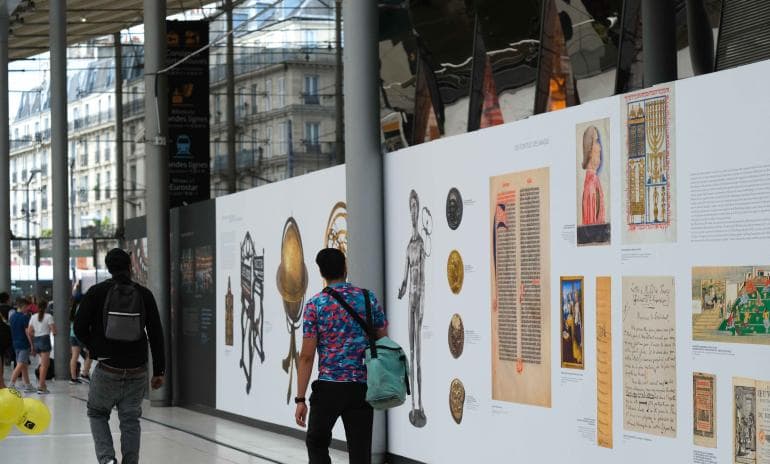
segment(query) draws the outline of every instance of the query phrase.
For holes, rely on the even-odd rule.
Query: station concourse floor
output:
[[[182,408],[156,408],[145,402],[141,423],[142,431],[140,462],[154,464],[303,464],[308,462],[304,441]],[[53,381],[48,383],[50,394],[23,393],[24,395],[39,399],[48,405],[52,414],[51,425],[42,435],[27,436],[14,429],[6,439],[0,442],[0,464],[53,463],[97,463],[86,410],[87,385],[69,385],[69,381]],[[110,423],[119,460],[119,433],[117,411],[113,410]],[[330,449],[333,464],[347,463],[347,453]],[[5,365],[5,378],[8,385],[9,367]]]

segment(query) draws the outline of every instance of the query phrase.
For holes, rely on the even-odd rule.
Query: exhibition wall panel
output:
[[[420,462],[512,461],[517,459],[551,462],[567,457],[580,462],[723,462],[760,463],[770,459],[770,369],[763,360],[770,352],[770,262],[766,252],[770,243],[770,209],[763,194],[770,186],[768,115],[770,96],[757,88],[770,71],[770,61],[730,71],[689,79],[395,152],[385,156],[386,300],[391,334],[411,354],[414,396],[388,414],[389,452]]]
[[[297,356],[302,343],[302,315],[305,301],[322,289],[324,284],[315,262],[315,254],[322,248],[329,246],[342,247],[346,243],[345,180],[345,166],[340,166],[216,199],[216,210],[216,319],[216,409],[282,427],[297,428],[293,418],[295,408]],[[335,430],[334,438],[345,438],[340,424]]]

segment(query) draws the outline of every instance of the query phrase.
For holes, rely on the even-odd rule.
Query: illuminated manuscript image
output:
[[[735,464],[762,464],[770,462],[770,382],[741,378],[733,378],[733,455]]]
[[[584,318],[583,311],[584,300],[583,295],[583,277],[561,277],[560,281],[561,309],[561,368],[584,369],[584,361],[583,338],[584,332],[583,322]]]
[[[693,428],[694,444],[698,446],[716,448],[717,443],[716,436],[716,378],[713,374],[697,373],[693,373]]]
[[[676,241],[676,223],[673,208],[675,204],[673,121],[673,86],[662,86],[626,95],[622,101],[622,118],[624,126],[623,185],[624,196],[623,207],[623,242],[628,244],[641,243],[670,243]]]
[[[674,277],[627,277],[623,276],[622,282],[623,360],[623,417],[625,430],[666,437],[676,437],[677,431],[676,350],[675,304]]]
[[[551,369],[550,282],[549,205],[550,199],[549,168],[542,168],[497,176],[490,179],[491,270],[492,330],[492,399],[496,400],[547,407],[551,407]]]
[[[610,213],[610,192],[610,138],[609,134],[610,122],[608,118],[576,125],[577,228],[577,242],[578,246],[587,245],[609,245],[611,240]]]
[[[612,341],[611,298],[612,278],[608,276],[596,277],[596,356],[597,388],[597,446],[613,449],[613,406],[612,393],[613,389],[612,372]]]
[[[770,345],[770,266],[719,266],[715,267],[692,267],[692,335],[694,340]]]

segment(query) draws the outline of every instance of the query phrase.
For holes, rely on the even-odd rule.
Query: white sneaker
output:
[[[36,392],[37,390],[33,385],[29,384],[28,384],[24,386],[24,391],[32,393],[32,392]]]

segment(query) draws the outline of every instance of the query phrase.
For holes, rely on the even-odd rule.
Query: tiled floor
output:
[[[144,408],[142,431],[141,463],[182,464],[211,464],[215,463],[260,464],[266,463],[297,464],[308,462],[303,441],[180,408],[154,408],[146,404]],[[34,394],[48,405],[52,414],[52,423],[44,434],[36,436],[26,436],[15,430],[0,444],[0,460],[1,464],[52,463],[82,463],[97,462],[95,456],[83,399],[87,397],[88,386],[71,386],[66,382],[50,382],[51,394],[42,396]],[[117,451],[119,447],[119,429],[115,412],[110,422]],[[332,450],[332,463],[347,463],[347,453]]]

